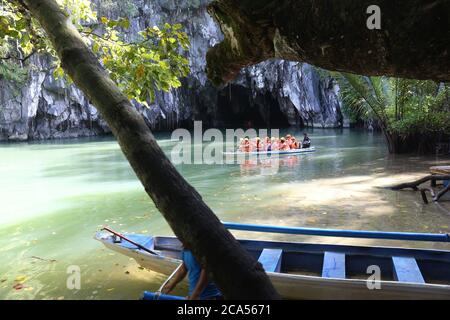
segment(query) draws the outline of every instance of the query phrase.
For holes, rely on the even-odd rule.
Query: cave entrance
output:
[[[278,101],[268,92],[255,94],[249,88],[238,85],[229,85],[221,90],[218,95],[218,104],[215,123],[220,126],[234,128],[281,128],[290,126],[288,119],[281,110]]]

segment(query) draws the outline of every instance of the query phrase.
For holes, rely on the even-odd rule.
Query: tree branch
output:
[[[0,60],[16,60],[20,62],[24,63],[28,60],[35,54],[37,53],[37,50],[33,50],[31,53],[24,57],[19,57],[15,55],[8,54],[8,56],[4,57],[0,57]]]

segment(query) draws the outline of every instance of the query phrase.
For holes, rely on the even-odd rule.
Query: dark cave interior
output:
[[[262,128],[281,128],[290,126],[289,122],[285,114],[281,111],[279,102],[268,92],[262,93],[258,93],[254,96],[250,89],[245,87],[233,84],[227,86],[218,93],[218,101],[216,117],[216,124],[223,127]]]

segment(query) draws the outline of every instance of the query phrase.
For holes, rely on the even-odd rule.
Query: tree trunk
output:
[[[330,70],[368,75],[381,75],[420,79],[430,79],[441,82],[450,80],[450,0],[396,0],[262,0],[254,1],[232,0],[215,0],[209,6],[209,10],[219,23],[225,37],[223,41],[208,51],[207,58],[208,77],[216,83],[228,82],[234,78],[242,68],[272,58],[306,62]],[[367,9],[372,5],[377,5],[380,10],[380,29],[369,29],[367,25],[374,13]]]
[[[192,250],[194,254],[213,275],[215,280],[227,299],[275,299],[279,297],[263,268],[234,238],[204,202],[195,189],[185,181],[160,148],[142,117],[110,78],[90,49],[85,44],[81,36],[55,0],[23,0],[27,8],[40,23],[45,30],[61,60],[64,69],[76,84],[94,104],[108,124],[116,138],[122,150],[148,194],[180,240]]]

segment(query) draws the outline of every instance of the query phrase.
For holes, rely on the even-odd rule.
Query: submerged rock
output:
[[[240,127],[246,125],[277,127],[293,125],[321,127],[341,127],[344,122],[337,93],[339,89],[333,79],[321,75],[317,69],[307,64],[277,60],[267,61],[242,70],[238,78],[230,84],[222,88],[215,88],[206,77],[206,53],[209,48],[222,41],[223,36],[218,26],[206,11],[206,4],[210,1],[200,0],[191,1],[177,0],[152,1],[144,0],[129,0],[118,3],[95,0],[100,15],[112,17],[127,15],[131,16],[130,36],[148,26],[157,25],[165,22],[182,24],[190,39],[191,45],[189,53],[191,72],[189,76],[182,80],[183,86],[167,93],[159,92],[154,103],[149,109],[136,105],[149,126],[154,130],[169,130],[180,126],[190,127],[194,120],[202,120],[205,128],[213,126],[224,127]],[[35,56],[29,62],[37,67],[31,69],[27,83],[19,88],[14,88],[14,84],[8,83],[0,78],[0,140],[20,141],[36,139],[50,139],[100,135],[111,132],[95,108],[77,87],[66,85],[63,81],[53,79],[49,59],[42,56]]]

